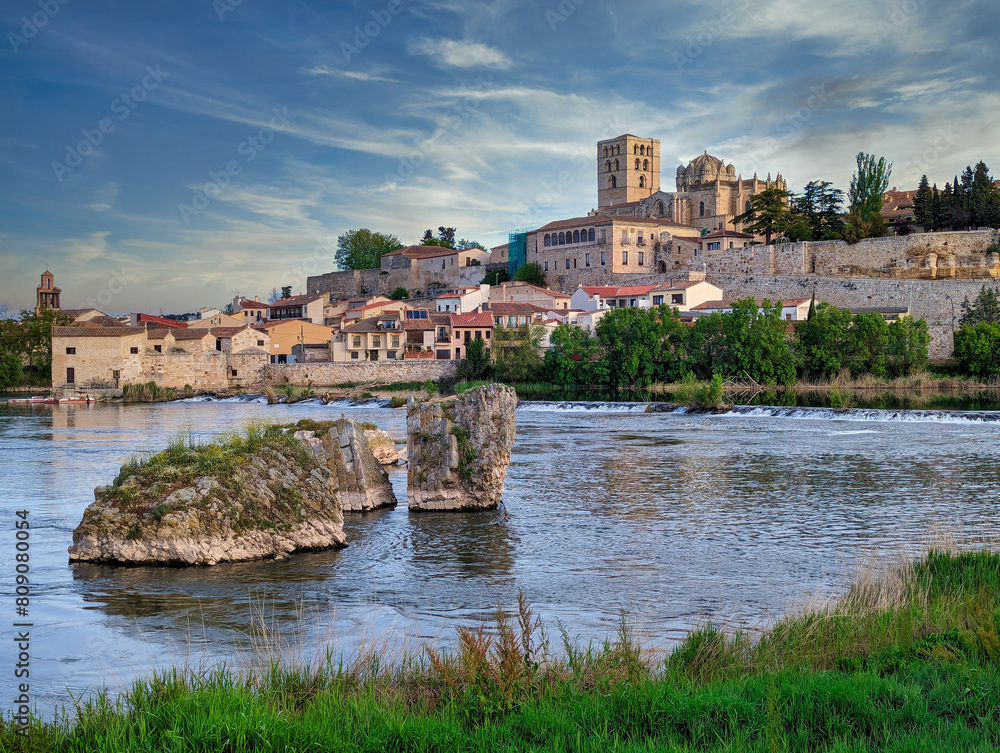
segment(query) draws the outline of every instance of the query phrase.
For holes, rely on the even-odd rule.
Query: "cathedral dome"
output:
[[[697,183],[713,181],[725,172],[725,166],[722,160],[707,153],[708,151],[697,157],[688,164],[687,172]]]

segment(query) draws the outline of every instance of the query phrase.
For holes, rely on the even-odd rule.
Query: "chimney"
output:
[[[259,296],[255,295],[254,300],[255,302],[259,302]]]

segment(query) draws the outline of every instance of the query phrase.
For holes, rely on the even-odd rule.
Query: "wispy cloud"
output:
[[[304,73],[314,76],[321,75],[350,79],[367,82],[377,82],[400,83],[398,80],[392,78],[374,74],[357,71],[344,70],[324,65],[319,65],[310,68],[304,69]]]
[[[511,68],[513,64],[512,60],[501,51],[478,42],[422,38],[411,42],[408,47],[409,54],[429,56],[435,61],[448,66],[460,68],[488,67],[503,70]]]

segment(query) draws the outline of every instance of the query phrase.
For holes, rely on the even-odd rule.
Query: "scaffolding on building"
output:
[[[508,274],[511,280],[519,268],[526,263],[527,229],[520,231],[513,231],[509,232],[508,249]]]

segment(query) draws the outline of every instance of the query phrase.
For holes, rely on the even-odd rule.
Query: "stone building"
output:
[[[35,314],[38,315],[44,309],[60,310],[60,299],[61,289],[55,286],[54,279],[54,275],[49,271],[42,272],[40,283],[36,290],[36,301]]]

